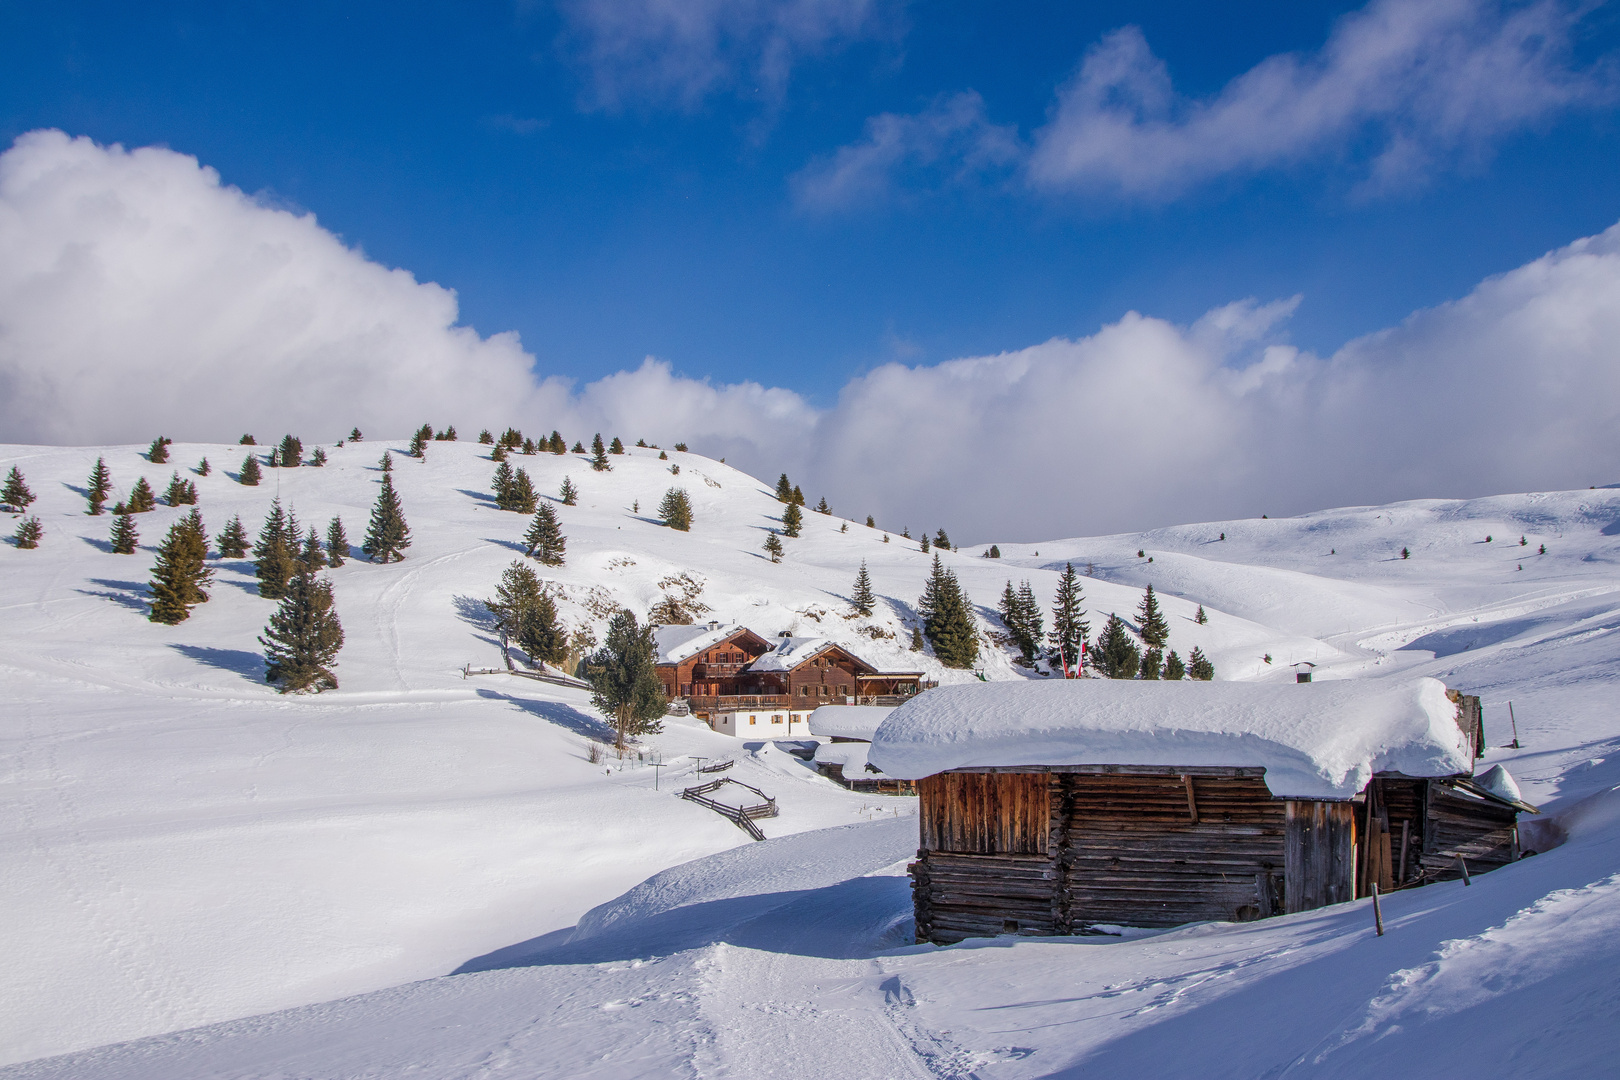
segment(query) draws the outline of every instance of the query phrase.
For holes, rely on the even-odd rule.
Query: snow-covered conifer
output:
[[[1162,649],[1167,642],[1169,631],[1169,626],[1162,613],[1151,584],[1146,589],[1143,599],[1138,609],[1138,618],[1139,634],[1144,644],[1150,649]]]
[[[392,484],[391,477],[385,474],[362,549],[370,559],[384,563],[403,560],[403,550],[411,545],[410,534],[399,498]]]
[[[863,559],[856,577],[851,596],[852,606],[857,613],[863,616],[871,616],[875,607],[876,600],[866,563]]]
[[[917,608],[924,621],[923,630],[936,656],[946,667],[971,668],[978,658],[978,640],[971,613],[971,604],[953,572],[942,565],[940,558],[936,553],[932,570]]]
[[[1095,666],[1109,679],[1134,679],[1141,668],[1142,655],[1124,622],[1116,614],[1111,614],[1099,636],[1096,649],[1093,654]]]

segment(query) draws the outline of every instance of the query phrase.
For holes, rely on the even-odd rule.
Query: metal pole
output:
[[[1512,724],[1513,738],[1511,748],[1516,749],[1520,748],[1519,738],[1517,734],[1516,723],[1516,718],[1514,714],[1513,705],[1511,701],[1508,702],[1510,713],[1510,723]]]

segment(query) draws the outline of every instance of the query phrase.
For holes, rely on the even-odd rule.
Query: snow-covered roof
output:
[[[894,707],[838,705],[824,705],[811,712],[808,721],[811,735],[861,740],[870,742],[883,720],[894,711]]]
[[[655,627],[653,635],[657,653],[656,664],[676,664],[746,629],[736,625],[720,624],[712,629],[708,622],[690,625],[672,625]]]
[[[813,759],[818,764],[836,764],[842,766],[843,775],[846,780],[887,778],[885,774],[868,768],[870,744],[862,742],[820,744]]]
[[[1095,680],[985,683],[945,686],[922,693],[895,710],[875,734],[870,759],[888,774],[909,780],[963,767],[1096,765],[1265,767],[1267,788],[1278,797],[1343,800],[1362,790],[1375,772],[1391,771],[1410,776],[1449,776],[1471,770],[1470,748],[1455,719],[1457,709],[1439,680],[1419,678],[1333,681],[1316,683],[1158,682]]]
[[[758,658],[748,667],[751,672],[785,672],[797,667],[828,648],[837,647],[864,665],[875,670],[875,667],[846,646],[823,637],[783,637],[776,640],[776,648]]]

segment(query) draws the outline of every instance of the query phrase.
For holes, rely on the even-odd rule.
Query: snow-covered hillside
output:
[[[176,467],[196,482],[212,533],[235,513],[255,532],[276,493],[308,525],[340,515],[357,543],[377,489],[379,442],[331,448],[327,467],[269,471],[256,489],[233,482],[242,447],[175,444],[169,465],[148,464],[137,447],[0,449],[0,471],[21,466],[47,534],[37,551],[0,546],[4,778],[0,1059],[14,1062],[148,1036],[156,1038],[16,1067],[17,1076],[416,1075],[1044,1076],[1083,1066],[1088,1075],[1262,1075],[1283,1070],[1353,1076],[1418,1038],[1442,1075],[1466,1045],[1548,1076],[1616,1049],[1620,1003],[1611,972],[1620,924],[1620,734],[1620,490],[1404,504],[1016,546],[946,553],[989,629],[1004,582],[1028,579],[1045,603],[1066,560],[1083,570],[1091,622],[1133,612],[1147,582],[1163,594],[1174,649],[1206,651],[1222,678],[1293,679],[1295,663],[1313,662],[1318,678],[1429,673],[1484,697],[1490,742],[1506,743],[1511,699],[1525,749],[1490,753],[1515,771],[1529,799],[1575,813],[1542,831],[1571,843],[1461,887],[1435,886],[1388,899],[1391,934],[1374,942],[1361,904],[1259,923],[1106,939],[909,947],[904,859],[915,844],[908,800],[846,793],[770,744],[745,744],[673,718],[645,747],[669,767],[590,763],[587,744],[604,730],[585,693],[501,675],[463,678],[461,668],[500,664],[479,603],[515,556],[526,520],[493,508],[487,447],[431,442],[425,464],[396,454],[394,474],[415,539],[403,564],[352,563],[330,572],[347,637],[336,692],[285,698],[264,685],[257,637],[274,605],[257,596],[249,562],[220,563],[211,600],[175,628],[146,621],[142,587],[173,508],[138,516],[143,545],[136,557],[109,552],[110,518],[84,515],[84,477],[104,454],[120,498],[141,474],[161,492]],[[580,455],[514,457],[547,496],[570,476],[581,503],[560,508],[569,561],[553,573],[566,622],[600,628],[611,603],[643,613],[683,574],[700,582],[712,618],[841,641],[878,664],[969,680],[908,649],[914,605],[933,557],[899,536],[812,512],[779,565],[760,550],[781,509],[766,484],[698,455],[635,448],[599,474]],[[719,816],[673,796],[702,758],[737,757],[737,776],[776,795],[783,811],[757,845]],[[650,512],[671,485],[691,493],[697,522],[689,535],[662,528]],[[884,602],[872,619],[852,619],[845,596],[863,559]],[[986,678],[1029,676],[986,640]],[[1280,1037],[1251,1048],[1249,1015],[1275,1016]],[[206,455],[216,468],[208,478],[185,471]]]

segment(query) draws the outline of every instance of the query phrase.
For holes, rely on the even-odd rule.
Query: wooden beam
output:
[[[1196,825],[1199,821],[1195,794],[1193,777],[1190,773],[1183,776],[1186,792],[1191,822]]]

